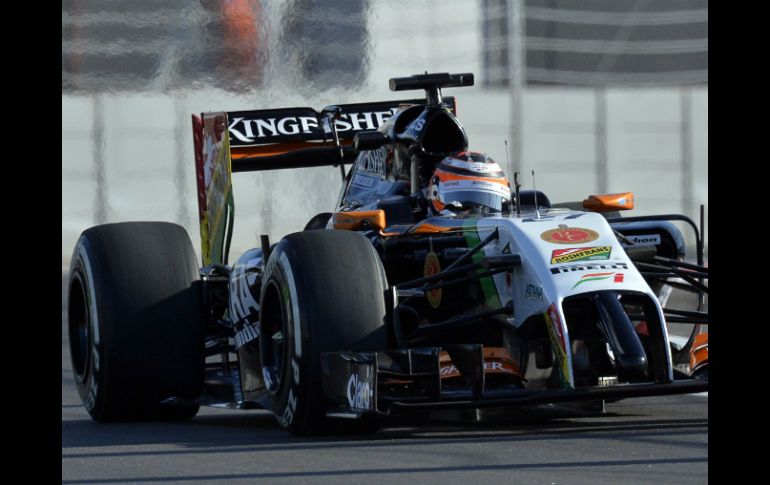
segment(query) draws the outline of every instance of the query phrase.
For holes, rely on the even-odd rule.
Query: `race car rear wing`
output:
[[[404,105],[425,104],[425,98],[330,106],[319,111],[306,107],[295,108],[204,113],[192,116],[192,122],[198,195],[203,267],[213,264],[226,264],[233,219],[232,172],[239,172],[337,165],[354,162],[353,138],[359,132],[377,129]],[[456,111],[454,97],[444,97],[443,104],[452,111]],[[340,148],[336,148],[332,121],[340,139]]]

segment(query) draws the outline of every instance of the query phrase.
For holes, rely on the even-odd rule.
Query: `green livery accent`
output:
[[[569,370],[567,358],[564,350],[561,346],[559,339],[556,334],[554,326],[559,324],[559,322],[554,322],[547,311],[543,314],[545,320],[551,346],[555,355],[559,362],[558,365],[552,366],[556,368],[560,383],[564,389],[572,389],[570,382]]]
[[[493,309],[501,308],[501,303],[497,289],[493,279],[490,275],[478,278],[484,294],[487,306]],[[469,249],[477,245],[481,242],[476,225],[478,221],[477,219],[465,220],[463,226],[466,243]],[[473,255],[472,259],[474,263],[480,262],[485,256],[483,249]],[[482,273],[486,270],[478,269],[476,273]]]
[[[612,273],[601,273],[603,274],[589,275],[583,276],[580,280],[573,285],[572,289],[573,289],[582,283],[593,281],[608,279],[612,276]]]
[[[211,259],[210,263],[227,264],[226,246],[231,236],[234,211],[232,184],[231,158],[229,140],[229,131],[225,130],[221,137],[221,145],[217,152],[210,184],[207,191],[207,199],[209,206],[210,255]]]
[[[231,237],[233,228],[234,210],[234,203],[232,187],[229,187],[225,199],[225,211],[223,216],[228,218],[228,224],[221,223],[217,225],[216,230],[217,232],[212,235],[211,246],[211,263],[227,264],[229,255],[225,254],[226,250],[227,242]]]
[[[570,388],[569,384],[563,370],[562,365],[558,364],[553,366],[556,370],[559,380],[561,387],[568,389]],[[557,349],[559,344],[551,324],[549,321],[546,325],[548,331],[549,339],[552,349]],[[562,359],[560,353],[555,351],[557,358]]]

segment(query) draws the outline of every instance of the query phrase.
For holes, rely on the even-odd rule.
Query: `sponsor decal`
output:
[[[613,277],[613,283],[623,283],[624,277],[624,273],[604,272],[601,273],[592,273],[584,275],[573,285],[572,289],[583,283],[594,281],[606,280]]]
[[[431,250],[426,255],[424,266],[424,276],[430,276],[439,273],[441,270],[440,263],[437,254]],[[433,309],[438,308],[440,304],[442,295],[442,288],[426,291],[426,298]]]
[[[503,184],[483,181],[463,180],[458,180],[456,181],[451,181],[443,182],[438,186],[444,197],[451,197],[450,193],[458,192],[475,191],[473,192],[482,191],[493,195],[497,195],[503,197],[510,197],[510,191],[508,187]]]
[[[292,135],[313,133],[318,131],[318,118],[312,110],[302,110],[310,116],[291,116],[250,119],[240,116],[233,116],[228,127],[230,136],[230,140],[233,145],[258,142],[259,139],[271,139],[280,135]]]
[[[381,149],[368,151],[362,160],[357,165],[357,169],[380,175],[385,175],[385,160],[387,153],[386,147]]]
[[[288,141],[315,140],[332,140],[332,128],[328,118],[324,113],[308,107],[227,112],[227,125],[230,146],[241,147]],[[404,105],[423,103],[423,99],[415,99],[340,105],[341,113],[338,119],[334,120],[334,124],[339,134],[351,139],[355,133],[366,130],[376,130],[387,122]],[[448,108],[454,112],[454,98],[450,96],[443,99]],[[423,129],[416,124],[420,119],[425,124],[425,118],[420,118],[411,125],[410,129]]]
[[[423,117],[421,117],[417,119],[409,126],[408,130],[412,130],[418,132],[422,130],[426,121]]]
[[[224,214],[232,199],[231,184],[230,148],[226,131],[226,113],[206,113],[201,119],[193,118],[193,131],[196,154],[196,175],[198,191],[200,228],[202,247],[202,258],[204,266],[223,262],[225,227]]]
[[[619,263],[587,264],[583,265],[566,266],[554,267],[550,269],[551,273],[555,275],[557,274],[581,271],[606,270],[628,270],[628,264],[620,262],[622,263]]]
[[[491,373],[504,373],[515,374],[515,372],[511,369],[506,368],[502,362],[496,362],[484,361],[484,371]],[[454,363],[441,367],[440,372],[440,376],[443,378],[456,377],[461,375]]]
[[[259,326],[246,323],[244,323],[239,331],[235,332],[235,346],[236,350],[248,343],[255,340],[259,337]]]
[[[270,110],[251,112],[229,112],[230,121],[228,128],[232,146],[245,146],[272,142],[288,139],[324,139],[333,132],[327,119],[323,118],[319,125],[320,114],[309,108],[298,108],[282,110]],[[374,130],[386,122],[398,110],[397,106],[388,109],[373,111],[353,111],[341,114],[339,119],[335,120],[335,127],[339,133],[353,131]]]
[[[296,410],[297,404],[297,400],[293,393],[293,388],[289,388],[288,402],[283,414],[278,417],[279,422],[282,426],[286,427],[290,426],[293,420]]]
[[[447,158],[442,162],[446,165],[478,173],[485,173],[498,172],[502,171],[498,163],[490,160],[490,162],[477,162],[454,158]]]
[[[587,247],[560,249],[557,249],[552,252],[551,260],[551,264],[569,263],[571,262],[591,260],[606,260],[610,258],[611,246],[598,246],[596,247]]]
[[[527,284],[526,289],[526,297],[532,300],[543,301],[543,291],[542,287],[535,285],[531,284]]]
[[[372,390],[369,382],[359,378],[358,374],[354,374],[349,377],[347,388],[347,397],[349,405],[351,409],[360,409],[367,410],[371,409],[371,400]]]
[[[571,368],[567,353],[567,345],[560,318],[556,306],[552,303],[548,308],[544,314],[551,344],[559,363],[560,373],[565,387],[571,387]]]
[[[619,384],[618,378],[614,376],[599,376],[597,386],[600,387],[611,387]]]
[[[599,234],[595,231],[587,228],[569,227],[560,223],[559,228],[546,231],[541,234],[541,239],[551,243],[560,244],[576,244],[594,241],[599,238]]]
[[[258,338],[260,333],[258,318],[260,306],[257,298],[252,291],[252,287],[256,287],[257,281],[257,274],[252,271],[247,272],[245,266],[237,266],[234,270],[230,282],[230,315],[234,323],[236,349]]]
[[[359,174],[357,173],[353,178],[351,185],[361,187],[367,188],[371,188],[374,183],[376,179],[372,176]]]
[[[285,427],[290,426],[296,413],[297,403],[297,399],[293,392],[293,387],[290,387],[287,401],[287,405],[282,414],[277,417],[280,424]],[[291,362],[293,370],[293,381],[295,385],[299,385],[299,365],[295,357],[293,357]],[[270,383],[269,375],[263,368],[263,376],[267,385]]]
[[[445,259],[459,258],[460,257],[467,253],[468,249],[466,248],[445,248],[442,252]]]
[[[652,234],[650,235],[634,235],[626,236],[626,238],[635,245],[642,246],[648,246],[659,245],[661,242],[661,236],[657,234]]]
[[[556,219],[558,217],[554,215],[542,215],[537,218],[528,218],[522,219],[522,222],[540,222],[548,220]],[[560,219],[567,220],[576,219],[585,214],[583,213],[575,213],[564,217]]]

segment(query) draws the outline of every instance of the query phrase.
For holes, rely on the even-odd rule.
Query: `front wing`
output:
[[[337,417],[358,418],[365,414],[385,414],[422,410],[474,408],[497,408],[550,403],[606,400],[648,396],[708,392],[708,381],[686,377],[672,381],[653,381],[629,384],[621,383],[573,389],[525,389],[517,385],[487,387],[485,380],[485,364],[481,345],[452,346],[453,360],[466,386],[443,386],[439,358],[442,348],[432,347],[372,352],[335,352],[322,354],[322,381],[324,393],[335,404],[327,415]],[[395,379],[402,385],[396,387],[387,384]]]

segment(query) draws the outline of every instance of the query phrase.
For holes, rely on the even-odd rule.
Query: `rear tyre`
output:
[[[295,233],[281,240],[272,252],[264,274],[261,295],[260,347],[264,380],[273,405],[273,411],[281,425],[293,434],[302,435],[325,433],[370,433],[378,428],[378,420],[371,416],[355,421],[328,419],[325,415],[327,401],[322,389],[320,353],[337,351],[379,351],[387,348],[388,338],[384,322],[385,314],[384,292],[387,284],[381,262],[370,242],[360,234],[347,231],[326,230]]]
[[[202,392],[204,365],[203,345],[205,326],[201,303],[196,256],[191,241],[183,228],[174,224],[158,222],[130,222],[98,226],[84,231],[76,244],[70,268],[68,317],[70,347],[74,377],[79,394],[90,416],[97,421],[119,421],[153,419],[168,420],[189,419],[197,413],[198,407],[160,403],[167,398],[194,399]]]

